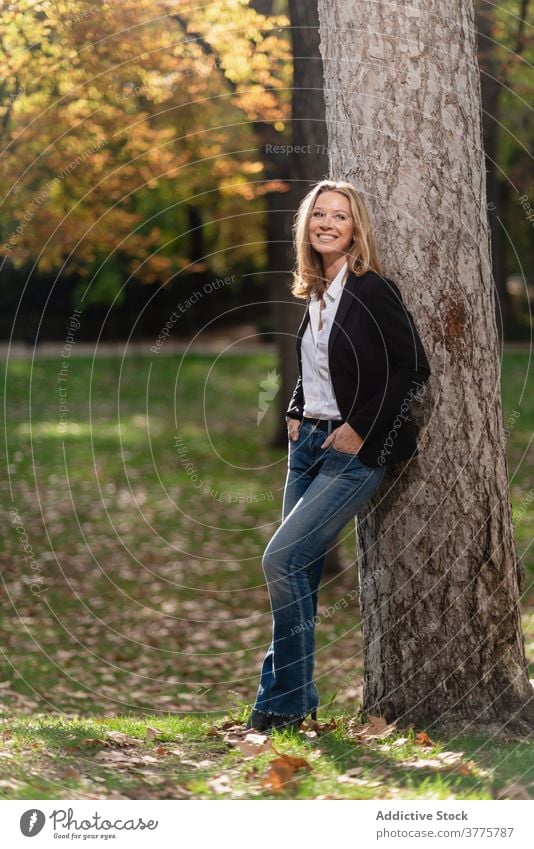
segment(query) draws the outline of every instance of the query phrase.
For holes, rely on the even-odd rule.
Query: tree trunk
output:
[[[266,180],[285,180],[288,189],[286,193],[273,192],[266,196],[267,203],[268,275],[271,312],[278,347],[281,388],[278,397],[278,426],[272,440],[273,446],[281,447],[287,444],[285,413],[297,379],[297,363],[295,351],[295,335],[303,315],[303,303],[291,296],[290,289],[294,261],[291,229],[295,213],[300,201],[313,183],[326,176],[328,169],[327,141],[324,106],[322,60],[319,49],[318,14],[316,4],[288,0],[288,14],[290,19],[293,56],[293,73],[291,135],[289,139],[270,139],[274,144],[287,143],[300,149],[308,144],[310,153],[298,153],[290,156],[263,152]],[[258,0],[252,0],[253,7],[267,15],[267,4]]]
[[[496,56],[494,8],[478,0],[475,6],[478,41],[478,58],[481,74],[482,129],[485,157],[486,179],[486,195],[491,237],[491,255],[494,285],[496,290],[496,319],[500,342],[502,343],[503,328],[508,328],[513,319],[513,304],[506,287],[506,268],[504,244],[504,206],[501,201],[507,196],[502,190],[497,165],[500,113],[500,95],[502,88],[499,63]]]
[[[323,66],[319,46],[319,23],[316,3],[304,3],[300,0],[288,0],[288,8],[291,28],[293,63],[292,118],[292,144],[298,149],[307,152],[292,155],[290,163],[290,191],[285,198],[290,217],[285,219],[286,237],[291,241],[291,225],[299,203],[314,183],[328,176],[327,137],[325,119]],[[293,298],[287,291],[291,276],[286,277],[286,297],[280,300],[276,317],[276,327],[285,327],[289,321],[291,332],[283,338],[281,352],[282,372],[284,376],[280,422],[283,427],[283,441],[287,443],[287,429],[285,423],[285,411],[297,380],[297,363],[295,351],[295,335],[303,314],[302,301]],[[338,539],[332,542],[325,558],[324,575],[331,576],[341,572],[340,543]],[[288,269],[293,269],[294,259],[292,245],[288,243]]]
[[[419,457],[411,464],[390,467],[377,494],[357,523],[360,548],[360,600],[363,624],[365,681],[363,710],[403,725],[505,726],[519,732],[534,729],[534,695],[527,674],[518,600],[524,573],[515,552],[501,407],[498,344],[491,273],[481,121],[480,80],[476,54],[474,0],[428,0],[423,4],[399,7],[360,0],[319,0],[321,47],[324,62],[326,114],[333,177],[351,180],[366,198],[374,218],[385,274],[397,282],[419,328],[433,370],[421,403],[412,403],[414,421],[419,427]]]

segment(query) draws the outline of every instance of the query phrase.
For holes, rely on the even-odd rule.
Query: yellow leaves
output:
[[[284,193],[290,191],[291,187],[289,183],[281,180],[271,180],[264,183],[260,186],[256,188],[257,196],[277,191],[276,192]]]
[[[248,162],[241,163],[240,169],[241,173],[246,174],[257,174],[263,171],[264,167],[262,161],[250,161]]]
[[[173,268],[173,260],[160,254],[156,255],[152,255],[147,258],[143,266],[143,282],[148,283],[154,283],[164,279]]]
[[[259,14],[244,0],[237,0],[237,2],[198,7],[187,11],[188,32],[200,34],[217,57],[217,66],[234,85],[245,84],[249,86],[260,83],[263,88],[280,86],[290,64],[290,41],[280,28],[288,26],[289,22],[285,16],[267,18]],[[198,51],[206,54],[198,44]]]
[[[169,238],[170,223],[162,227],[160,243],[136,233],[142,221],[167,205],[169,196],[178,202],[212,186],[214,195],[222,185],[218,214],[225,223],[218,227],[212,256],[223,256],[226,245],[240,243],[234,261],[257,260],[258,243],[262,241],[261,217],[252,215],[236,229],[235,222],[261,195],[253,177],[260,183],[263,170],[257,137],[249,119],[285,124],[290,110],[290,95],[286,90],[291,50],[284,17],[263,18],[244,0],[180,9],[188,30],[205,40],[206,49],[194,39],[184,40],[184,29],[173,14],[177,7],[166,0],[124,0],[116,10],[110,2],[101,10],[78,0],[58,0],[41,19],[32,4],[16,4],[25,14],[6,8],[0,9],[0,25],[7,34],[0,51],[9,43],[10,53],[2,62],[14,80],[4,108],[6,142],[11,140],[9,164],[0,165],[0,180],[9,193],[4,207],[6,220],[14,219],[13,231],[27,212],[27,222],[10,245],[10,256],[15,263],[39,256],[39,269],[50,271],[69,255],[69,271],[82,271],[85,263],[122,245],[121,252],[130,257],[145,282],[163,281],[173,269],[190,264],[188,255],[145,259]],[[46,185],[65,170],[65,177],[55,183],[42,202],[38,197]],[[100,148],[87,152],[99,138],[105,140]],[[38,44],[40,49],[28,52],[26,43]],[[14,194],[8,191],[17,180],[16,211]],[[211,196],[198,202],[208,210]]]
[[[245,89],[239,91],[235,98],[236,105],[247,114],[248,117],[253,120],[257,117],[261,117],[261,120],[271,122],[278,121],[283,118],[289,118],[291,108],[290,103],[272,92],[268,91],[262,86],[249,84]]]

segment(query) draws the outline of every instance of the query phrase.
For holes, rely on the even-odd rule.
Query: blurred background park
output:
[[[2,91],[0,330],[5,365],[5,458],[2,491],[8,521],[0,555],[4,588],[2,702],[14,708],[112,715],[132,709],[160,712],[214,711],[252,701],[258,665],[270,637],[270,610],[260,565],[261,551],[279,523],[287,457],[284,411],[297,374],[293,338],[304,308],[289,292],[293,262],[291,229],[295,208],[311,184],[329,174],[316,4],[271,0],[235,0],[209,5],[144,0],[31,2],[1,3]],[[505,0],[497,5],[478,3],[479,58],[483,98],[488,212],[491,222],[496,318],[502,343],[503,412],[517,547],[529,575],[522,602],[529,651],[533,639],[532,466],[529,460],[534,419],[534,398],[529,381],[534,255],[534,176],[532,170],[532,11],[528,2]],[[324,700],[353,707],[362,694],[361,634],[355,598],[348,607],[325,617],[318,632],[317,664]],[[357,535],[347,527],[322,587],[322,612],[356,586]]]

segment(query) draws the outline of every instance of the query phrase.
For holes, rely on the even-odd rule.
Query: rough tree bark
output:
[[[506,193],[499,179],[497,161],[500,120],[501,122],[500,95],[504,82],[501,78],[501,68],[498,60],[494,33],[495,25],[495,8],[479,0],[475,5],[476,22],[478,37],[478,58],[481,74],[482,129],[486,164],[486,188],[491,241],[493,279],[498,297],[496,301],[496,319],[500,342],[502,343],[503,325],[507,326],[513,317],[513,305],[506,287],[506,269],[503,226],[501,222],[504,218],[502,201],[506,199]]]
[[[515,552],[501,406],[498,345],[491,271],[473,0],[418,0],[394,5],[360,0],[318,0],[332,176],[350,180],[363,192],[372,210],[386,275],[396,280],[420,331],[433,370],[421,404],[412,403],[413,417],[419,429],[420,456],[410,465],[391,466],[380,489],[357,524],[360,549],[360,596],[364,641],[364,711],[406,724],[501,727],[518,732],[534,729],[534,694],[527,675],[519,605],[524,572]]]

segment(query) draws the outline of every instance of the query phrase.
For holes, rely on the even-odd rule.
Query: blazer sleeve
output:
[[[303,388],[301,368],[301,365],[299,361],[299,374],[296,385],[289,403],[286,413],[286,417],[294,418],[300,420],[304,419],[303,418],[304,401],[305,403]],[[306,310],[309,310],[310,297],[307,297]],[[306,312],[300,325],[302,327],[306,317]]]
[[[303,418],[304,396],[303,392],[302,379],[301,375],[299,375],[298,379],[289,404],[288,408],[286,412],[286,416],[302,420]]]
[[[381,278],[380,284],[372,287],[366,300],[367,318],[378,332],[381,345],[385,346],[387,354],[388,374],[386,386],[369,399],[347,419],[349,425],[363,437],[379,438],[389,431],[397,415],[406,416],[407,405],[431,374],[430,366],[412,316],[404,304],[400,290],[393,281]]]

